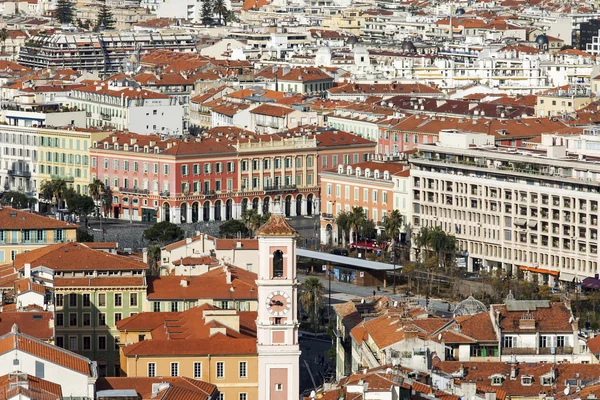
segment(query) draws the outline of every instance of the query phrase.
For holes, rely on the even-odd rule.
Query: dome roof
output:
[[[456,15],[461,15],[465,14],[465,9],[461,8],[457,8],[459,9],[455,9],[457,10],[455,11]]]
[[[535,42],[539,45],[548,45],[549,43],[548,36],[547,38],[546,34],[541,34],[536,37]]]
[[[403,43],[402,41],[401,47],[402,51],[409,52],[414,52],[416,51],[416,47],[414,46],[413,42],[406,40]]]
[[[317,51],[316,54],[322,54],[326,55],[331,54],[331,49],[329,47],[325,46],[324,47],[320,47]]]
[[[346,41],[347,44],[353,45],[359,42],[358,38],[356,36],[350,36]]]
[[[454,312],[454,316],[473,315],[482,312],[486,312],[488,311],[485,305],[471,296],[470,296],[458,304],[455,308]]]

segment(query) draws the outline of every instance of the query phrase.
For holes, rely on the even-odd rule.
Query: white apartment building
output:
[[[598,206],[600,186],[600,165],[585,161],[585,157],[568,153],[564,142],[554,139],[544,150],[522,150],[493,147],[493,136],[454,131],[441,131],[438,144],[419,145],[419,153],[411,156],[412,226],[416,233],[421,227],[438,226],[456,236],[459,249],[466,253],[468,271],[502,268],[515,274],[518,268],[523,271],[526,278],[550,285],[592,277],[598,273]],[[597,136],[587,135],[595,139],[596,146],[600,145]],[[587,142],[582,138],[579,143]]]
[[[87,127],[111,126],[118,130],[128,130],[132,132],[143,134],[177,135],[183,133],[183,107],[176,98],[172,98],[163,94],[137,88],[108,85],[104,83],[73,90],[70,96],[71,106],[86,111]]]
[[[34,195],[38,186],[37,166],[38,158],[38,135],[36,129],[26,129],[15,127],[3,126],[0,130],[0,191],[21,191],[28,195]]]

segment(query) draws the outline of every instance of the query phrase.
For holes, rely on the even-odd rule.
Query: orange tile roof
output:
[[[62,390],[60,385],[28,374],[7,374],[0,377],[0,400],[5,400],[17,398],[27,398],[31,400],[55,400],[63,398]]]
[[[91,360],[64,349],[43,342],[43,341],[19,332],[10,332],[0,337],[0,354],[4,354],[13,350],[17,350],[43,359],[88,376],[91,376]]]
[[[246,250],[258,250],[258,239],[215,239],[215,246],[216,250],[227,250],[231,249]],[[241,245],[241,249],[237,248],[239,242]]]
[[[131,87],[127,88],[112,89],[107,86],[105,82],[98,85],[94,85],[83,87],[77,88],[74,90],[87,93],[93,93],[120,98],[122,96],[128,97],[131,99],[137,98],[142,99],[168,99],[169,96],[159,93],[147,90],[141,89],[136,89]]]
[[[52,269],[56,271],[82,271],[131,270],[144,270],[149,267],[145,264],[127,257],[110,254],[104,251],[91,249],[82,243],[70,242],[50,245],[24,253],[18,254],[14,262],[16,269],[22,269],[26,263],[30,263],[32,268],[39,266],[44,266]]]
[[[183,300],[206,299],[215,300],[230,299],[232,295],[231,288],[234,289],[234,297],[238,300],[256,300],[258,291],[255,282],[257,278],[256,274],[237,267],[228,267],[231,274],[231,284],[226,283],[226,273],[222,267],[217,267],[199,276],[192,276],[188,277],[178,276],[155,276],[147,278],[148,282],[147,296],[148,300],[154,301],[161,300]],[[188,283],[185,287],[181,285],[182,279]]]
[[[387,95],[398,94],[407,94],[405,93],[416,95],[421,94],[441,94],[442,92],[432,87],[421,84],[400,84],[396,83],[394,84],[348,84],[331,88],[327,91],[332,94],[366,94],[370,96],[383,94]]]
[[[275,117],[283,117],[295,111],[294,109],[265,103],[255,108],[250,111],[251,113]]]
[[[113,390],[135,390],[142,400],[158,399],[163,400],[210,400],[215,397],[218,390],[215,385],[202,381],[192,379],[185,377],[157,377],[153,378],[147,377],[108,377],[104,378],[99,378],[96,382],[96,391]],[[154,395],[153,390],[153,384],[167,383],[168,387],[164,393],[160,391],[159,396]]]
[[[146,286],[144,277],[140,276],[131,277],[127,276],[110,276],[108,277],[95,277],[75,278],[55,277],[54,282],[56,287],[66,288],[79,287],[139,287],[144,287]]]
[[[2,206],[0,209],[0,229],[12,230],[29,229],[77,229],[78,225],[62,221],[52,218],[41,216],[33,213],[22,211],[6,206]]]
[[[555,333],[562,332],[567,332],[571,335],[575,329],[572,324],[573,316],[570,309],[563,302],[552,302],[549,307],[537,307],[531,314],[535,321],[535,330],[540,333],[549,332]],[[504,333],[531,332],[531,329],[521,329],[519,323],[523,316],[524,311],[508,311],[506,305],[492,305],[494,313],[499,312],[500,316],[500,327]]]
[[[52,339],[54,335],[54,331],[50,322],[54,319],[53,312],[49,311],[4,311],[0,313],[0,336],[8,334],[15,323],[19,326],[19,330],[25,334],[36,338],[45,341]]]
[[[257,78],[269,79],[271,80],[276,78],[281,81],[308,82],[314,81],[329,80],[333,81],[333,78],[327,73],[316,67],[295,67],[291,68],[273,67],[267,67],[260,71],[256,75]]]
[[[297,236],[298,232],[286,222],[285,216],[276,214],[271,214],[271,215],[265,224],[264,224],[255,231],[256,236]]]
[[[30,292],[30,291],[45,295],[46,291],[46,287],[41,284],[32,282],[31,278],[24,278],[16,281],[15,284],[15,294],[18,295],[24,293]]]

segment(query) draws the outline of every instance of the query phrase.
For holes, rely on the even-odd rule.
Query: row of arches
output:
[[[179,213],[180,217],[178,221],[172,221],[171,206],[169,202],[164,202],[162,206],[162,220],[178,223],[209,221],[220,221],[235,218],[239,219],[250,208],[262,213],[273,212],[273,203],[283,197],[282,211],[287,217],[295,215],[313,215],[318,213],[316,201],[313,194],[308,194],[305,198],[303,194],[294,195],[270,196],[248,198],[244,198],[240,204],[236,204],[233,199],[228,199],[224,201],[219,199],[214,201],[206,200],[203,202],[196,201],[189,204],[185,202],[180,204]]]

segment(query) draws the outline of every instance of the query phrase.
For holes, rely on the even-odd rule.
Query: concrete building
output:
[[[105,83],[76,89],[70,95],[71,105],[86,111],[87,123],[88,127],[96,127],[109,126],[119,130],[127,130],[141,134],[182,135],[183,131],[184,108],[178,100],[167,95],[143,89],[123,86],[117,86]]]
[[[415,232],[425,226],[429,227],[438,226],[456,236],[459,249],[467,256],[468,271],[502,269],[514,275],[520,269],[525,272],[525,278],[552,286],[598,274],[597,224],[598,210],[596,164],[583,161],[586,156],[566,152],[569,146],[585,142],[585,136],[568,145],[555,137],[548,137],[549,143],[542,149],[529,151],[494,147],[492,136],[462,132],[450,131],[441,133],[437,145],[419,145],[420,153],[411,156],[412,225]],[[590,135],[592,143],[596,141],[594,135]]]

